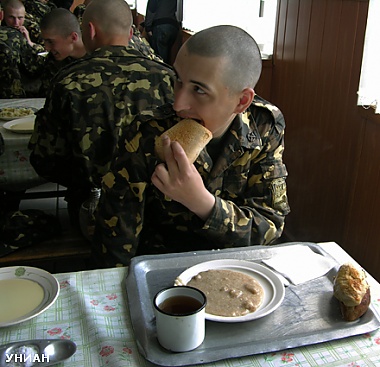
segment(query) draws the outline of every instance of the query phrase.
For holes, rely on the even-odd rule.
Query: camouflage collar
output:
[[[253,117],[250,111],[245,112],[236,116],[228,132],[233,135],[237,144],[239,144],[242,148],[247,149],[254,149],[258,147],[261,148],[262,144],[261,137]]]

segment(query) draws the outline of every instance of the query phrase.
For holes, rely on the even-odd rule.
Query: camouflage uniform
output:
[[[38,0],[23,0],[24,7],[26,12],[25,17],[25,22],[24,24],[28,31],[32,42],[36,43],[43,46],[43,40],[41,36],[40,24],[42,19],[45,15],[51,11],[51,9],[56,8],[55,4],[50,2],[44,3]],[[40,47],[39,50],[40,52],[44,51],[43,47]]]
[[[82,24],[83,14],[85,10],[86,6],[86,5],[82,3],[83,4],[78,4],[73,11],[73,13],[77,18],[80,24]]]
[[[37,21],[39,23],[45,15],[51,11],[53,9],[57,7],[54,3],[50,2],[45,3],[38,0],[23,0],[23,2],[25,9],[27,13],[32,15]]]
[[[118,139],[119,130],[128,125],[141,110],[173,101],[172,70],[159,63],[150,60],[144,57],[137,51],[121,46],[105,46],[61,69],[52,82],[44,107],[37,114],[34,131],[29,146],[32,151],[30,160],[38,174],[50,181],[57,182],[69,188],[68,201],[78,201],[86,199],[90,187],[100,186],[102,176],[108,171],[115,146]]]
[[[154,154],[154,139],[180,119],[174,113],[169,105],[140,115],[124,133],[120,140],[116,157],[112,165],[112,170],[103,177],[103,190],[98,209],[96,231],[94,237],[94,245],[107,266],[128,265],[131,258],[136,255],[157,253],[176,252],[270,244],[281,235],[284,224],[284,217],[289,212],[285,179],[287,172],[282,160],[285,122],[279,109],[257,96],[247,112],[236,117],[223,139],[222,147],[214,164],[206,148],[201,153],[194,164],[203,179],[205,186],[216,198],[216,203],[206,223],[179,203],[164,196],[151,182],[151,177],[158,162]]]
[[[25,97],[25,93],[24,89],[22,85],[21,76],[18,67],[17,63],[17,59],[11,49],[8,45],[1,41],[0,42],[0,61],[1,59],[0,78],[1,81],[0,86],[0,98],[21,98]]]
[[[133,31],[133,35],[131,40],[130,41],[129,46],[138,50],[145,56],[151,59],[156,61],[163,62],[162,58],[156,54],[154,50],[150,47],[150,45],[147,40],[143,37],[142,36],[140,31],[133,25],[132,27]]]
[[[10,47],[12,51],[13,55],[14,62],[17,64],[19,73],[23,82],[27,78],[36,78],[41,74],[43,65],[45,61],[43,57],[39,56],[37,50],[33,48],[28,44],[26,40],[19,31],[13,28],[0,26],[0,41]],[[2,62],[1,68],[4,70],[7,66]],[[18,81],[15,86],[18,91]],[[24,87],[21,88],[25,89]]]
[[[43,40],[41,36],[41,31],[39,23],[34,16],[26,12],[25,17],[24,27],[28,30],[30,39],[31,41],[39,46],[38,48],[39,52],[43,52],[44,51],[43,44]]]
[[[57,60],[49,53],[46,57],[46,59],[41,77],[41,86],[39,90],[39,97],[46,97],[48,91],[50,87],[51,82],[59,70],[64,67],[77,60],[77,59],[73,58],[69,56],[62,60]]]

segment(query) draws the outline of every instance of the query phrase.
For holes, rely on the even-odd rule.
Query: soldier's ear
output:
[[[251,88],[246,88],[240,93],[239,102],[235,109],[234,113],[241,113],[245,111],[250,105],[252,102],[255,95],[255,93],[253,89]]]
[[[70,36],[72,41],[74,42],[78,40],[79,36],[77,32],[72,32]]]
[[[94,23],[90,22],[88,23],[89,31],[90,31],[89,34],[92,41],[96,36],[97,32],[96,31],[96,25],[95,27]]]
[[[131,40],[133,36],[133,30],[131,26],[129,34],[129,40]]]

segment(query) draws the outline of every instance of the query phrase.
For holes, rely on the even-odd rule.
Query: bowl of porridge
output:
[[[281,304],[285,295],[285,288],[280,278],[268,268],[260,264],[251,261],[231,259],[223,259],[205,262],[192,266],[176,277],[174,284],[177,286],[186,285],[200,289],[207,296],[206,319],[213,321],[226,322],[242,322],[257,319],[265,316],[276,310]]]

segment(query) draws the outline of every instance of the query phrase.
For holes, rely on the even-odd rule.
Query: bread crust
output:
[[[345,321],[355,321],[366,313],[369,307],[371,299],[370,290],[370,288],[368,288],[360,304],[356,306],[347,306],[342,302],[340,302],[340,309],[342,316]]]
[[[357,269],[353,264],[343,264],[339,269],[334,281],[334,295],[339,301],[341,313],[345,321],[354,321],[363,315],[368,309],[371,300],[370,289],[366,279],[366,273],[361,269]]]
[[[177,141],[181,145],[185,152],[190,163],[194,162],[202,150],[212,138],[212,133],[206,128],[196,121],[191,119],[183,119],[155,139],[155,151],[160,160],[165,161],[165,157],[163,152],[162,137],[163,135],[167,135],[171,141]]]

